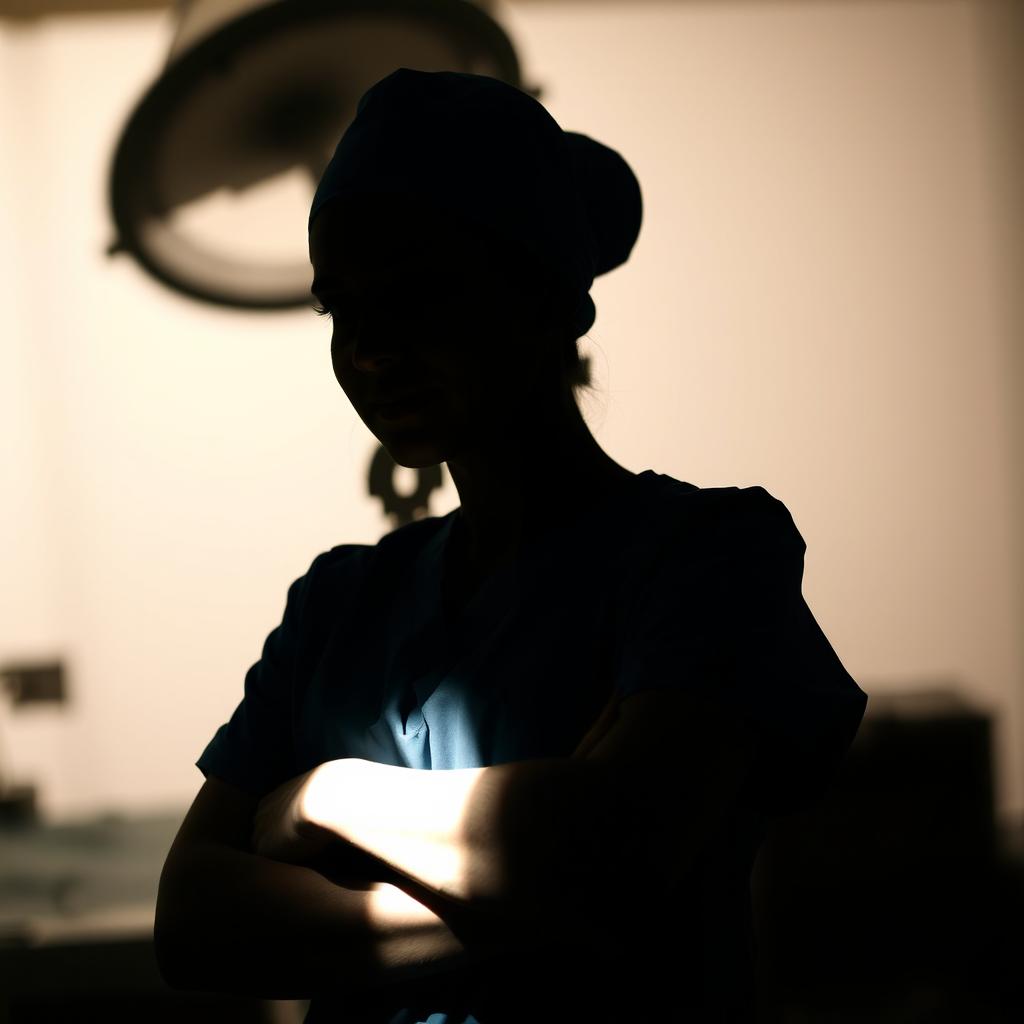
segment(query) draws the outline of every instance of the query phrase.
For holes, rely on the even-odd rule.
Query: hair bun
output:
[[[620,153],[582,133],[566,131],[565,136],[571,156],[573,171],[586,211],[595,266],[595,276],[607,273],[627,261],[638,238],[642,222],[643,206],[639,181],[629,165]]]

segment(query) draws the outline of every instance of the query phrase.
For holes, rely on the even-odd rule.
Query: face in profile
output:
[[[331,201],[320,210],[310,230],[310,257],[314,272],[313,294],[332,317],[331,357],[335,376],[359,416],[399,465],[418,468],[457,458],[460,452],[506,439],[535,407],[540,390],[547,392],[554,365],[551,339],[544,337],[535,310],[536,291],[516,280],[484,238],[405,201]]]

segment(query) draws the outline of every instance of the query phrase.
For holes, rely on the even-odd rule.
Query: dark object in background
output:
[[[0,666],[0,687],[9,694],[11,707],[14,711],[24,705],[43,702],[66,703],[68,698],[64,662],[58,660],[35,662],[9,662]],[[23,825],[36,821],[38,814],[36,786],[30,782],[16,782],[0,771],[0,825]],[[0,755],[6,755],[6,750],[0,750]]]
[[[108,192],[114,236],[106,249],[108,256],[129,255],[154,279],[190,299],[238,309],[289,309],[311,304],[309,260],[298,257],[266,212],[266,192],[257,187],[299,170],[309,177],[311,198],[341,134],[354,117],[359,97],[383,75],[401,67],[469,72],[493,77],[539,96],[542,88],[522,83],[518,53],[508,33],[482,4],[455,0],[179,0],[171,16],[173,37],[162,67],[125,122],[110,161]],[[220,190],[229,190],[240,222],[263,231],[256,245],[225,229],[222,217],[198,224],[176,212]]]
[[[19,825],[37,821],[38,811],[36,800],[36,786],[29,784],[13,784],[8,786],[4,785],[0,790],[0,825]]]
[[[0,680],[11,697],[11,701],[14,706],[35,702],[52,702],[61,703],[67,700],[64,666],[62,661],[35,663],[10,663],[0,667]]]
[[[772,821],[752,874],[752,893],[758,948],[759,1021],[764,1023],[826,1020],[830,1022],[996,1022],[1024,1020],[1024,994],[1020,977],[1024,954],[1020,932],[1024,914],[1024,861],[995,824],[990,716],[968,706],[953,688],[887,697],[872,695],[863,723],[828,797],[820,807]]]

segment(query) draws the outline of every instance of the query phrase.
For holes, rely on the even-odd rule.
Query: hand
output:
[[[320,854],[338,838],[326,828],[318,824],[317,810],[323,808],[325,799],[329,798],[333,761],[328,761],[285,782],[264,796],[255,809],[251,845],[254,852],[271,859],[306,865]]]

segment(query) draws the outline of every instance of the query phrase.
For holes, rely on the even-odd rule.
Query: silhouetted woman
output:
[[[575,390],[588,382],[576,341],[593,325],[592,278],[625,262],[639,234],[642,201],[636,179],[621,155],[583,135],[564,132],[535,98],[494,78],[401,68],[368,90],[321,180],[309,215],[313,292],[332,321],[331,356],[336,379],[364,422],[400,466],[448,466],[461,502],[452,513],[413,521],[370,545],[344,543],[321,553],[289,589],[284,615],[246,677],[244,698],[195,762],[207,777],[164,865],[156,923],[157,952],[164,975],[175,986],[310,1000],[311,1024],[516,1024],[754,1020],[750,870],[767,818],[819,797],[857,730],[867,698],[845,671],[801,596],[804,543],[786,507],[761,487],[702,488],[653,471],[631,472],[601,450],[580,413]]]

